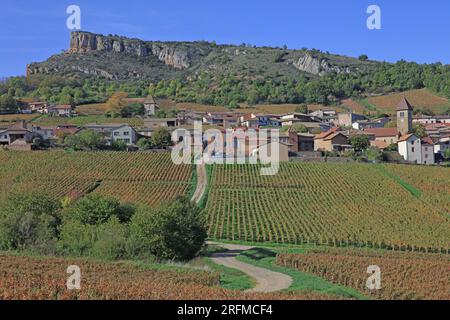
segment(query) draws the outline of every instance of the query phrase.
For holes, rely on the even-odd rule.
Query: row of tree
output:
[[[14,97],[30,97],[55,103],[68,104],[74,103],[79,104],[98,102],[104,102],[116,92],[123,92],[132,97],[142,97],[150,94],[156,97],[172,98],[180,102],[193,102],[204,104],[224,105],[232,107],[237,107],[239,103],[257,104],[262,103],[314,103],[327,104],[336,102],[340,99],[350,97],[360,97],[368,93],[385,93],[415,89],[426,87],[450,99],[450,66],[439,64],[424,65],[402,61],[395,63],[380,63],[368,71],[360,71],[352,73],[330,73],[321,77],[309,78],[303,75],[296,77],[288,77],[280,74],[264,78],[257,78],[242,77],[238,74],[224,74],[214,75],[203,73],[188,81],[180,79],[165,80],[155,83],[137,80],[132,83],[123,83],[103,80],[98,78],[64,77],[57,75],[34,75],[28,78],[20,77],[10,78],[0,84],[0,95],[7,94]]]
[[[161,260],[187,260],[192,258],[199,252],[207,236],[204,222],[199,209],[185,198],[178,198],[168,204],[155,208],[130,204],[120,204],[117,200],[95,194],[88,195],[75,202],[70,198],[66,198],[59,202],[42,194],[11,195],[11,197],[0,206],[0,250],[12,250],[38,254],[84,257],[92,257],[111,260],[122,259],[144,259],[155,258]]]

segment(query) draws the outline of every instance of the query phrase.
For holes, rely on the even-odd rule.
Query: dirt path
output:
[[[282,273],[276,272],[239,261],[235,258],[240,252],[251,249],[253,247],[248,246],[216,243],[210,242],[210,244],[215,244],[230,250],[222,253],[216,253],[212,255],[212,259],[215,263],[239,270],[245,273],[256,280],[256,286],[252,289],[246,290],[249,292],[273,292],[288,288],[292,282],[292,278]]]
[[[196,203],[198,204],[202,198],[204,194],[206,189],[207,181],[206,167],[204,162],[202,160],[201,164],[197,164],[196,168],[197,174],[197,184],[196,189],[192,197],[191,201]]]

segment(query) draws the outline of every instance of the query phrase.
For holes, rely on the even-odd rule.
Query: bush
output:
[[[200,250],[207,236],[206,230],[200,215],[200,210],[186,198],[179,197],[169,205],[164,205],[156,209],[147,209],[138,211],[132,218],[130,226],[130,232],[131,240],[135,245],[135,250],[134,254],[143,254],[150,253],[160,259],[181,260],[187,260],[193,258]]]
[[[126,225],[120,223],[120,222],[116,217],[112,217],[108,222],[97,227],[97,239],[94,244],[92,248],[92,256],[102,259],[113,260],[122,259],[127,257],[127,245],[128,229]]]
[[[97,226],[93,225],[86,225],[78,221],[74,220],[68,220],[62,225],[60,232],[59,240],[57,245],[58,253],[62,255],[77,256],[90,256],[95,242],[97,239]]]
[[[350,139],[350,144],[356,149],[354,150],[361,151],[366,150],[370,145],[370,140],[368,136],[366,135],[356,135],[351,138]]]
[[[129,220],[130,216],[135,212],[128,206],[121,206],[118,200],[106,197],[96,194],[90,194],[79,200],[70,211],[69,215],[74,219],[83,224],[98,225],[107,222],[111,216],[116,216],[122,220]]]
[[[75,150],[94,150],[102,148],[104,145],[104,139],[102,135],[92,130],[84,130],[79,133],[74,135],[69,135],[65,137],[64,142],[66,146]]]
[[[54,251],[58,233],[58,228],[61,222],[60,215],[60,208],[59,203],[44,195],[35,194],[25,195],[13,195],[4,203],[0,209],[0,247],[4,250],[32,250],[44,254],[50,254]]]
[[[154,147],[157,148],[162,149],[168,147],[172,145],[171,136],[170,132],[165,128],[163,127],[158,127],[153,133],[151,138],[151,142]]]

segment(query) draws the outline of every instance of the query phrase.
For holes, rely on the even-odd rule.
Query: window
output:
[[[426,153],[425,158],[428,158],[428,154],[427,155]]]
[[[119,136],[120,134],[120,132],[114,132],[114,136]]]
[[[428,151],[428,147],[425,147],[425,151],[427,152]]]
[[[414,154],[415,151],[415,148],[413,146],[411,150]]]
[[[129,132],[127,131],[126,130],[123,134],[125,135],[123,136],[129,136]]]
[[[404,112],[400,112],[400,117],[403,118],[404,118],[405,114]]]
[[[130,139],[124,139],[124,142],[128,144],[130,143]]]

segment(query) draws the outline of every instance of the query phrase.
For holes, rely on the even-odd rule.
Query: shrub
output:
[[[200,250],[207,236],[206,230],[200,215],[200,209],[194,205],[186,198],[179,197],[173,203],[154,209],[139,210],[133,217],[131,221],[130,228],[131,240],[135,245],[135,249],[142,254],[150,253],[161,259],[180,260],[187,260],[193,258]]]
[[[119,201],[115,199],[106,197],[96,194],[90,194],[79,200],[70,211],[70,215],[76,220],[84,224],[98,225],[107,222],[111,216],[116,216],[120,219],[129,220],[129,215],[132,215],[130,207],[121,207]],[[127,214],[128,218],[124,218]]]
[[[33,250],[45,254],[53,253],[58,233],[58,228],[61,222],[60,215],[60,207],[58,202],[51,199],[44,195],[36,194],[22,195],[13,195],[4,203],[0,209],[0,247],[5,250]]]

